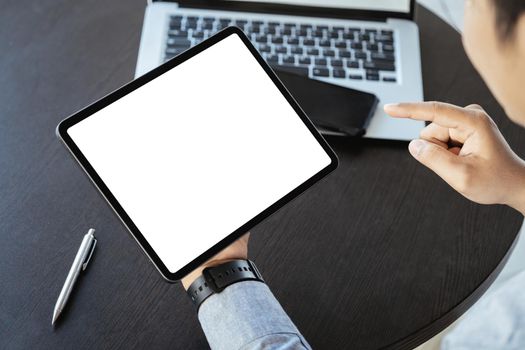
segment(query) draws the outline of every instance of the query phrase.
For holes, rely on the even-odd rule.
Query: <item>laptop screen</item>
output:
[[[368,0],[266,0],[263,2],[277,4],[301,6],[339,9],[356,10],[381,11],[409,13],[410,11],[410,0],[376,0],[372,1]],[[260,0],[228,0],[231,1],[236,1],[261,2]]]

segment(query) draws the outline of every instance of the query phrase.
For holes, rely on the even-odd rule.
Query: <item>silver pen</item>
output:
[[[77,279],[81,271],[85,270],[92,256],[97,241],[94,235],[95,229],[91,228],[84,237],[68,274],[55,306],[52,319],[52,325],[54,325],[65,306]]]

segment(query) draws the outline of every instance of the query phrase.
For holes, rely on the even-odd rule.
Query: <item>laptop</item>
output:
[[[382,104],[403,101],[422,101],[423,95],[418,28],[414,20],[414,0],[268,0],[264,1],[248,0],[181,0],[176,1],[150,1],[146,8],[135,76],[140,76],[228,26],[236,26],[242,29],[267,62],[273,67],[330,83],[374,93],[380,100],[378,107],[369,123],[365,137],[377,139],[398,140],[411,140],[418,137],[425,122],[388,117],[383,111]]]

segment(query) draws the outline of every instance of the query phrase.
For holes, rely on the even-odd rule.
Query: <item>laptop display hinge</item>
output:
[[[302,6],[297,6],[278,4],[250,3],[233,1],[185,0],[173,1],[167,0],[148,0],[155,1],[173,2],[178,3],[179,7],[184,8],[206,9],[241,12],[249,12],[297,16],[302,16],[341,19],[361,20],[368,21],[386,22],[388,18],[405,18],[405,16],[401,16],[397,13],[393,13],[377,11],[347,10],[341,9],[317,8]]]

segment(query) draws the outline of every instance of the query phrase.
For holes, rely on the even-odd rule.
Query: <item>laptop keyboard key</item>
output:
[[[291,48],[291,54],[294,54],[301,55],[305,52],[304,51],[302,47],[299,47],[295,46]]]
[[[259,26],[257,26],[251,25],[253,26],[249,26],[248,25],[247,30],[250,32],[254,33],[259,34],[261,29]]]
[[[306,67],[300,67],[289,65],[272,65],[271,67],[275,70],[279,70],[287,72],[294,74],[296,74],[307,77],[309,74],[309,69]]]
[[[362,75],[358,74],[350,74],[349,77],[351,79],[357,80],[361,80],[363,79]]]
[[[353,32],[345,32],[342,37],[344,38],[342,39],[349,40],[353,40],[355,39],[354,34]]]
[[[330,63],[332,67],[343,67],[343,61],[340,59],[332,59]]]
[[[314,76],[325,77],[329,77],[329,70],[326,68],[319,67],[315,67],[313,70],[313,74]]]
[[[391,44],[383,44],[382,48],[384,52],[393,52],[394,50],[394,46]]]
[[[197,27],[197,22],[187,22],[185,26],[186,29],[196,29]]]
[[[169,30],[168,33],[168,37],[171,38],[187,38],[188,36],[188,32],[184,30]]]
[[[283,63],[290,64],[295,64],[295,57],[293,56],[288,55],[288,56],[283,57]]]
[[[267,56],[266,57],[266,61],[269,63],[278,63],[278,56],[276,55],[269,55]]]
[[[346,50],[340,50],[339,53],[339,57],[344,58],[350,58],[351,56],[351,52]]]
[[[394,55],[389,53],[385,53],[373,52],[371,54],[371,59],[377,61],[388,61],[393,62],[395,59]]]
[[[327,60],[324,58],[319,58],[315,59],[315,64],[318,66],[326,66],[327,64]]]
[[[167,48],[165,52],[166,55],[172,57],[173,57],[183,52],[185,50],[181,48]]]
[[[182,29],[182,22],[178,21],[176,22],[171,22],[169,26],[170,29],[173,30],[178,30]]]
[[[265,35],[260,35],[256,37],[255,41],[258,43],[264,43],[264,44],[268,43],[268,37]]]
[[[371,43],[367,44],[367,49],[370,51],[377,52],[379,48],[377,44],[369,44]]]
[[[370,36],[367,34],[360,33],[358,37],[360,41],[368,41],[370,40]]]
[[[378,81],[379,79],[379,74],[378,74],[375,72],[371,71],[367,71],[366,78],[367,80]]]
[[[308,34],[307,30],[305,29],[301,29],[297,31],[296,30],[296,35],[302,37],[306,37]]]
[[[323,55],[326,57],[335,57],[335,51],[330,49],[326,49],[323,51]]]
[[[182,22],[182,16],[174,16],[176,17],[171,17],[170,22],[170,26],[173,25],[180,25]]]
[[[348,67],[351,68],[357,68],[355,69],[359,68],[359,62],[357,61],[348,61],[347,64]]]
[[[261,44],[263,45],[260,45],[258,49],[260,53],[261,52],[270,53],[271,51],[271,46],[265,44]]]
[[[181,38],[170,38],[169,40],[168,38],[167,45],[169,47],[182,47],[187,48],[191,47],[191,41],[187,39]]]
[[[328,38],[337,39],[339,38],[339,32],[335,31],[330,31],[328,36],[330,37]]]
[[[315,48],[308,48],[307,50],[307,54],[310,56],[318,56],[319,54],[319,49]]]
[[[311,39],[304,39],[303,41],[303,45],[308,46],[314,46],[315,44],[315,40]]]
[[[303,57],[299,58],[299,64],[308,65],[312,64],[311,63],[311,58],[309,57]]]
[[[195,39],[200,39],[204,38],[204,32],[200,31],[195,31],[192,33],[192,37],[197,38]]]
[[[346,78],[346,74],[345,70],[341,69],[334,69],[333,72],[333,77],[336,78]]]
[[[319,46],[324,47],[330,47],[331,45],[331,41],[326,39],[324,39],[319,41]]]
[[[292,45],[299,45],[299,39],[295,37],[289,37],[287,40],[287,44]]]
[[[201,29],[206,30],[212,30],[213,28],[213,23],[209,22],[206,22],[201,25]]]
[[[355,58],[362,59],[367,59],[367,53],[363,51],[355,51],[354,54]]]
[[[393,42],[393,37],[389,35],[385,35],[379,34],[381,35],[376,35],[375,40],[376,42],[380,42],[390,44],[394,43]]]
[[[389,62],[378,62],[380,61],[373,62],[367,61],[366,63],[365,61],[363,66],[365,69],[376,70],[391,71],[395,71],[395,66],[393,63]]]
[[[313,31],[312,32],[312,37],[321,38],[324,36],[324,32],[321,30],[315,30]]]

